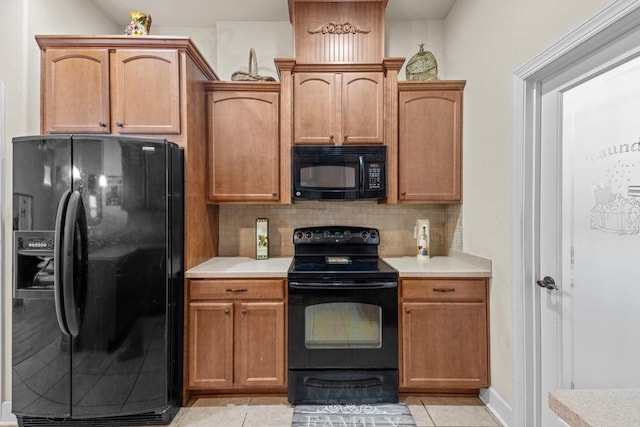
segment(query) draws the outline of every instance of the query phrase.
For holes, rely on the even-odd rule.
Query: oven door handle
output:
[[[398,284],[394,280],[389,282],[354,283],[336,282],[331,283],[309,282],[289,282],[289,288],[298,289],[323,290],[327,290],[329,289],[334,290],[338,289],[351,290],[357,289],[358,290],[384,289],[397,288]]]

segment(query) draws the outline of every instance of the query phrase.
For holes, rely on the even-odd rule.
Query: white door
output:
[[[640,253],[640,58],[626,57],[609,64],[606,69],[593,70],[559,87],[552,82],[542,85],[540,164],[540,242],[539,246],[540,350],[540,425],[546,427],[560,425],[557,418],[548,408],[548,392],[553,389],[586,388],[640,388]]]

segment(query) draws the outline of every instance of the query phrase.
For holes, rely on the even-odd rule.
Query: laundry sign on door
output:
[[[640,230],[640,140],[628,143],[624,142],[603,148],[593,153],[590,159],[593,167],[594,177],[599,176],[600,182],[593,185],[594,206],[591,211],[591,227],[607,232],[622,234],[638,234]]]
[[[565,187],[563,195],[575,194],[572,204],[564,209],[574,213],[578,222],[582,222],[581,218],[589,222],[588,228],[616,235],[635,235],[640,233],[640,127],[636,118],[640,115],[640,89],[637,78],[640,74],[640,63],[636,60],[626,63],[580,85],[578,90],[573,88],[564,94],[563,101],[565,108],[563,131],[564,148],[563,155]],[[592,96],[595,92],[602,96]]]

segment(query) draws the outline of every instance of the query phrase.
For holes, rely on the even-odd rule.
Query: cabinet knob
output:
[[[401,192],[401,196],[406,196],[406,192]]]
[[[106,123],[103,121],[99,121],[98,125],[100,126],[98,127],[104,127],[102,128],[106,127]]]
[[[410,314],[411,312],[411,310],[407,308],[406,310],[405,308],[405,313]]]
[[[348,141],[347,140],[349,136],[347,133],[345,136],[344,134],[344,141]]]
[[[332,134],[330,135],[329,136],[330,139],[333,143],[334,137],[334,135]]]
[[[273,192],[271,193],[272,197],[276,197],[277,196],[277,192]]]
[[[230,310],[229,309],[225,309],[224,312],[225,315],[229,315],[230,314]]]
[[[248,311],[246,309],[242,309],[244,310],[241,310],[241,313],[244,315],[248,314]]]
[[[117,127],[123,127],[123,123],[119,121],[117,121],[116,124]]]

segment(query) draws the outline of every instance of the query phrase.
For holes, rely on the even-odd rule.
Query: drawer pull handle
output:
[[[248,289],[246,288],[237,289],[233,289],[229,288],[230,289],[226,289],[226,292],[231,293],[243,293],[248,291]]]
[[[455,288],[434,288],[433,291],[434,292],[444,293],[455,292]]]

